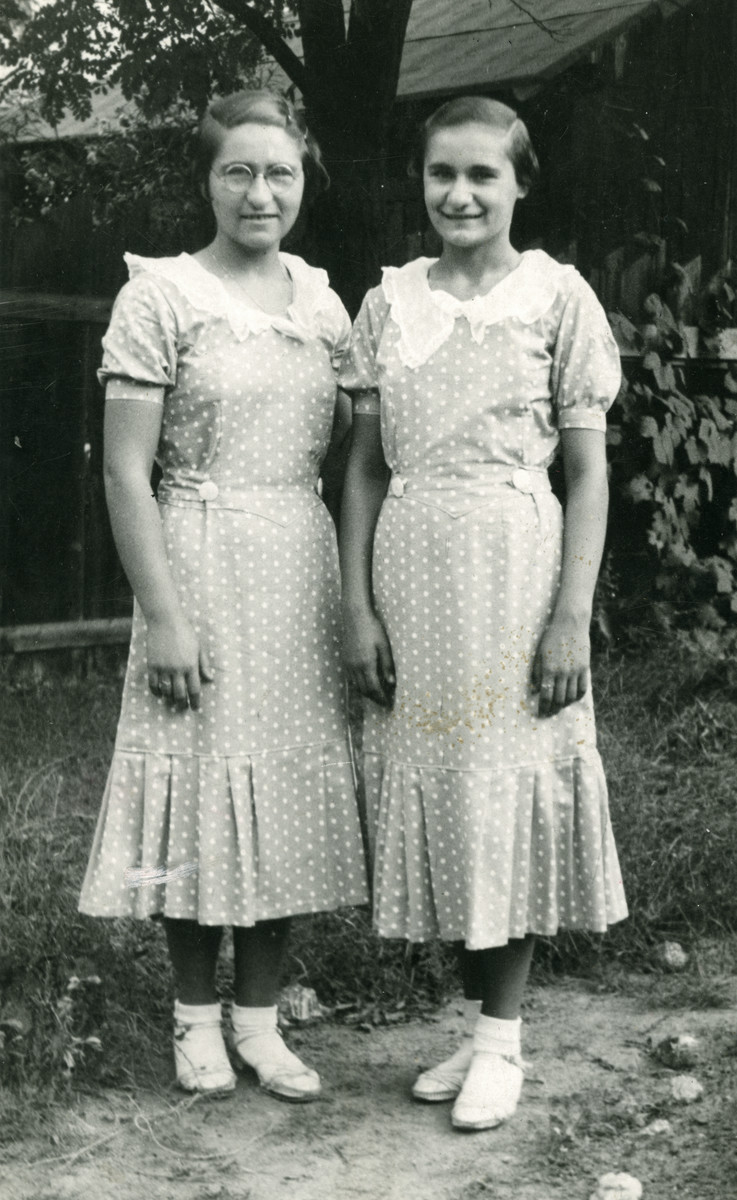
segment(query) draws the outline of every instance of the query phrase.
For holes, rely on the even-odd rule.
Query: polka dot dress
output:
[[[201,711],[177,712],[148,689],[145,623],[137,604],[117,741],[80,904],[82,912],[105,916],[164,914],[208,924],[250,925],[259,920],[365,902],[365,870],[344,713],[339,650],[339,585],[334,526],[318,494],[318,472],[330,438],[336,392],[335,367],[348,339],[349,320],[323,274],[290,255],[282,255],[294,283],[294,303],[282,318],[234,304],[218,280],[186,254],[174,259],[147,260],[128,256],[132,279],[120,293],[104,343],[107,395],[120,403],[137,398],[164,405],[158,457],[164,473],[158,496],[168,563],[183,607],[214,667],[215,682],[203,686]]]
[[[396,700],[390,712],[366,701],[363,761],[374,869],[376,927],[387,938],[464,940],[469,949],[491,948],[528,933],[553,934],[561,927],[601,930],[627,913],[608,812],[606,784],[598,754],[591,694],[552,718],[538,719],[530,677],[535,651],[553,608],[561,565],[562,513],[546,475],[563,427],[605,428],[605,411],[618,391],[620,359],[597,298],[575,271],[534,250],[491,293],[464,303],[428,285],[429,259],[385,271],[383,285],[367,294],[341,371],[340,384],[353,391],[356,411],[380,414],[384,453],[393,474],[374,537],[373,581],[376,605],[391,642],[397,674]]]

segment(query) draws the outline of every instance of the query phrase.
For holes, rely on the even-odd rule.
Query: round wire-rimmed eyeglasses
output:
[[[285,163],[272,164],[262,171],[255,171],[246,163],[230,163],[221,171],[211,170],[227,190],[234,194],[244,194],[249,191],[257,178],[262,177],[273,196],[284,193],[294,186],[302,172]]]

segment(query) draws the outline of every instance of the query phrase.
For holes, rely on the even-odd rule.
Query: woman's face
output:
[[[458,248],[473,248],[502,237],[507,240],[516,201],[526,194],[526,189],[518,184],[514,168],[508,154],[506,136],[503,132],[482,124],[473,123],[439,130],[431,135],[426,150],[423,173],[425,201],[430,220],[444,242]]]
[[[304,189],[304,178],[300,148],[295,140],[282,128],[265,124],[247,123],[225,131],[211,166],[209,178],[209,193],[218,231],[245,249],[262,252],[278,245],[294,224],[299,213]],[[279,189],[289,177],[286,171],[279,171],[279,167],[291,168],[295,180],[284,190]],[[229,179],[235,176],[235,191],[229,189],[223,177],[227,170]],[[237,170],[238,166],[248,166],[253,177],[249,180],[247,172]],[[269,186],[269,179],[275,180],[275,192]]]

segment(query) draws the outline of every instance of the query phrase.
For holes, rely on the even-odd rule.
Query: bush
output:
[[[93,227],[122,225],[134,215],[140,221],[144,213],[146,236],[159,252],[174,253],[211,235],[211,214],[194,180],[192,165],[194,117],[183,105],[169,111],[165,120],[151,124],[139,114],[129,115],[122,109],[116,127],[100,121],[97,133],[81,138],[14,146],[7,153],[15,183],[11,220],[18,225],[60,214],[66,205],[78,196],[90,199]]]
[[[613,411],[609,434],[612,505],[608,554],[602,584],[602,603],[622,631],[626,623],[643,624],[645,616],[660,627],[720,629],[737,621],[737,379],[734,370],[675,361],[684,351],[682,336],[664,308],[639,364],[634,370]],[[698,385],[711,384],[712,394],[704,394]]]

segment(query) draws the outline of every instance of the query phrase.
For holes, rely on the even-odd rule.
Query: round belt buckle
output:
[[[535,484],[532,473],[522,468],[518,468],[513,472],[511,480],[514,487],[521,492],[526,493],[533,493]]]
[[[404,481],[398,476],[394,476],[391,480],[390,485],[390,491],[393,496],[400,498],[404,495],[405,491]]]
[[[216,499],[219,493],[219,489],[216,483],[211,480],[206,480],[198,486],[198,494],[201,500],[206,501],[210,501]]]

